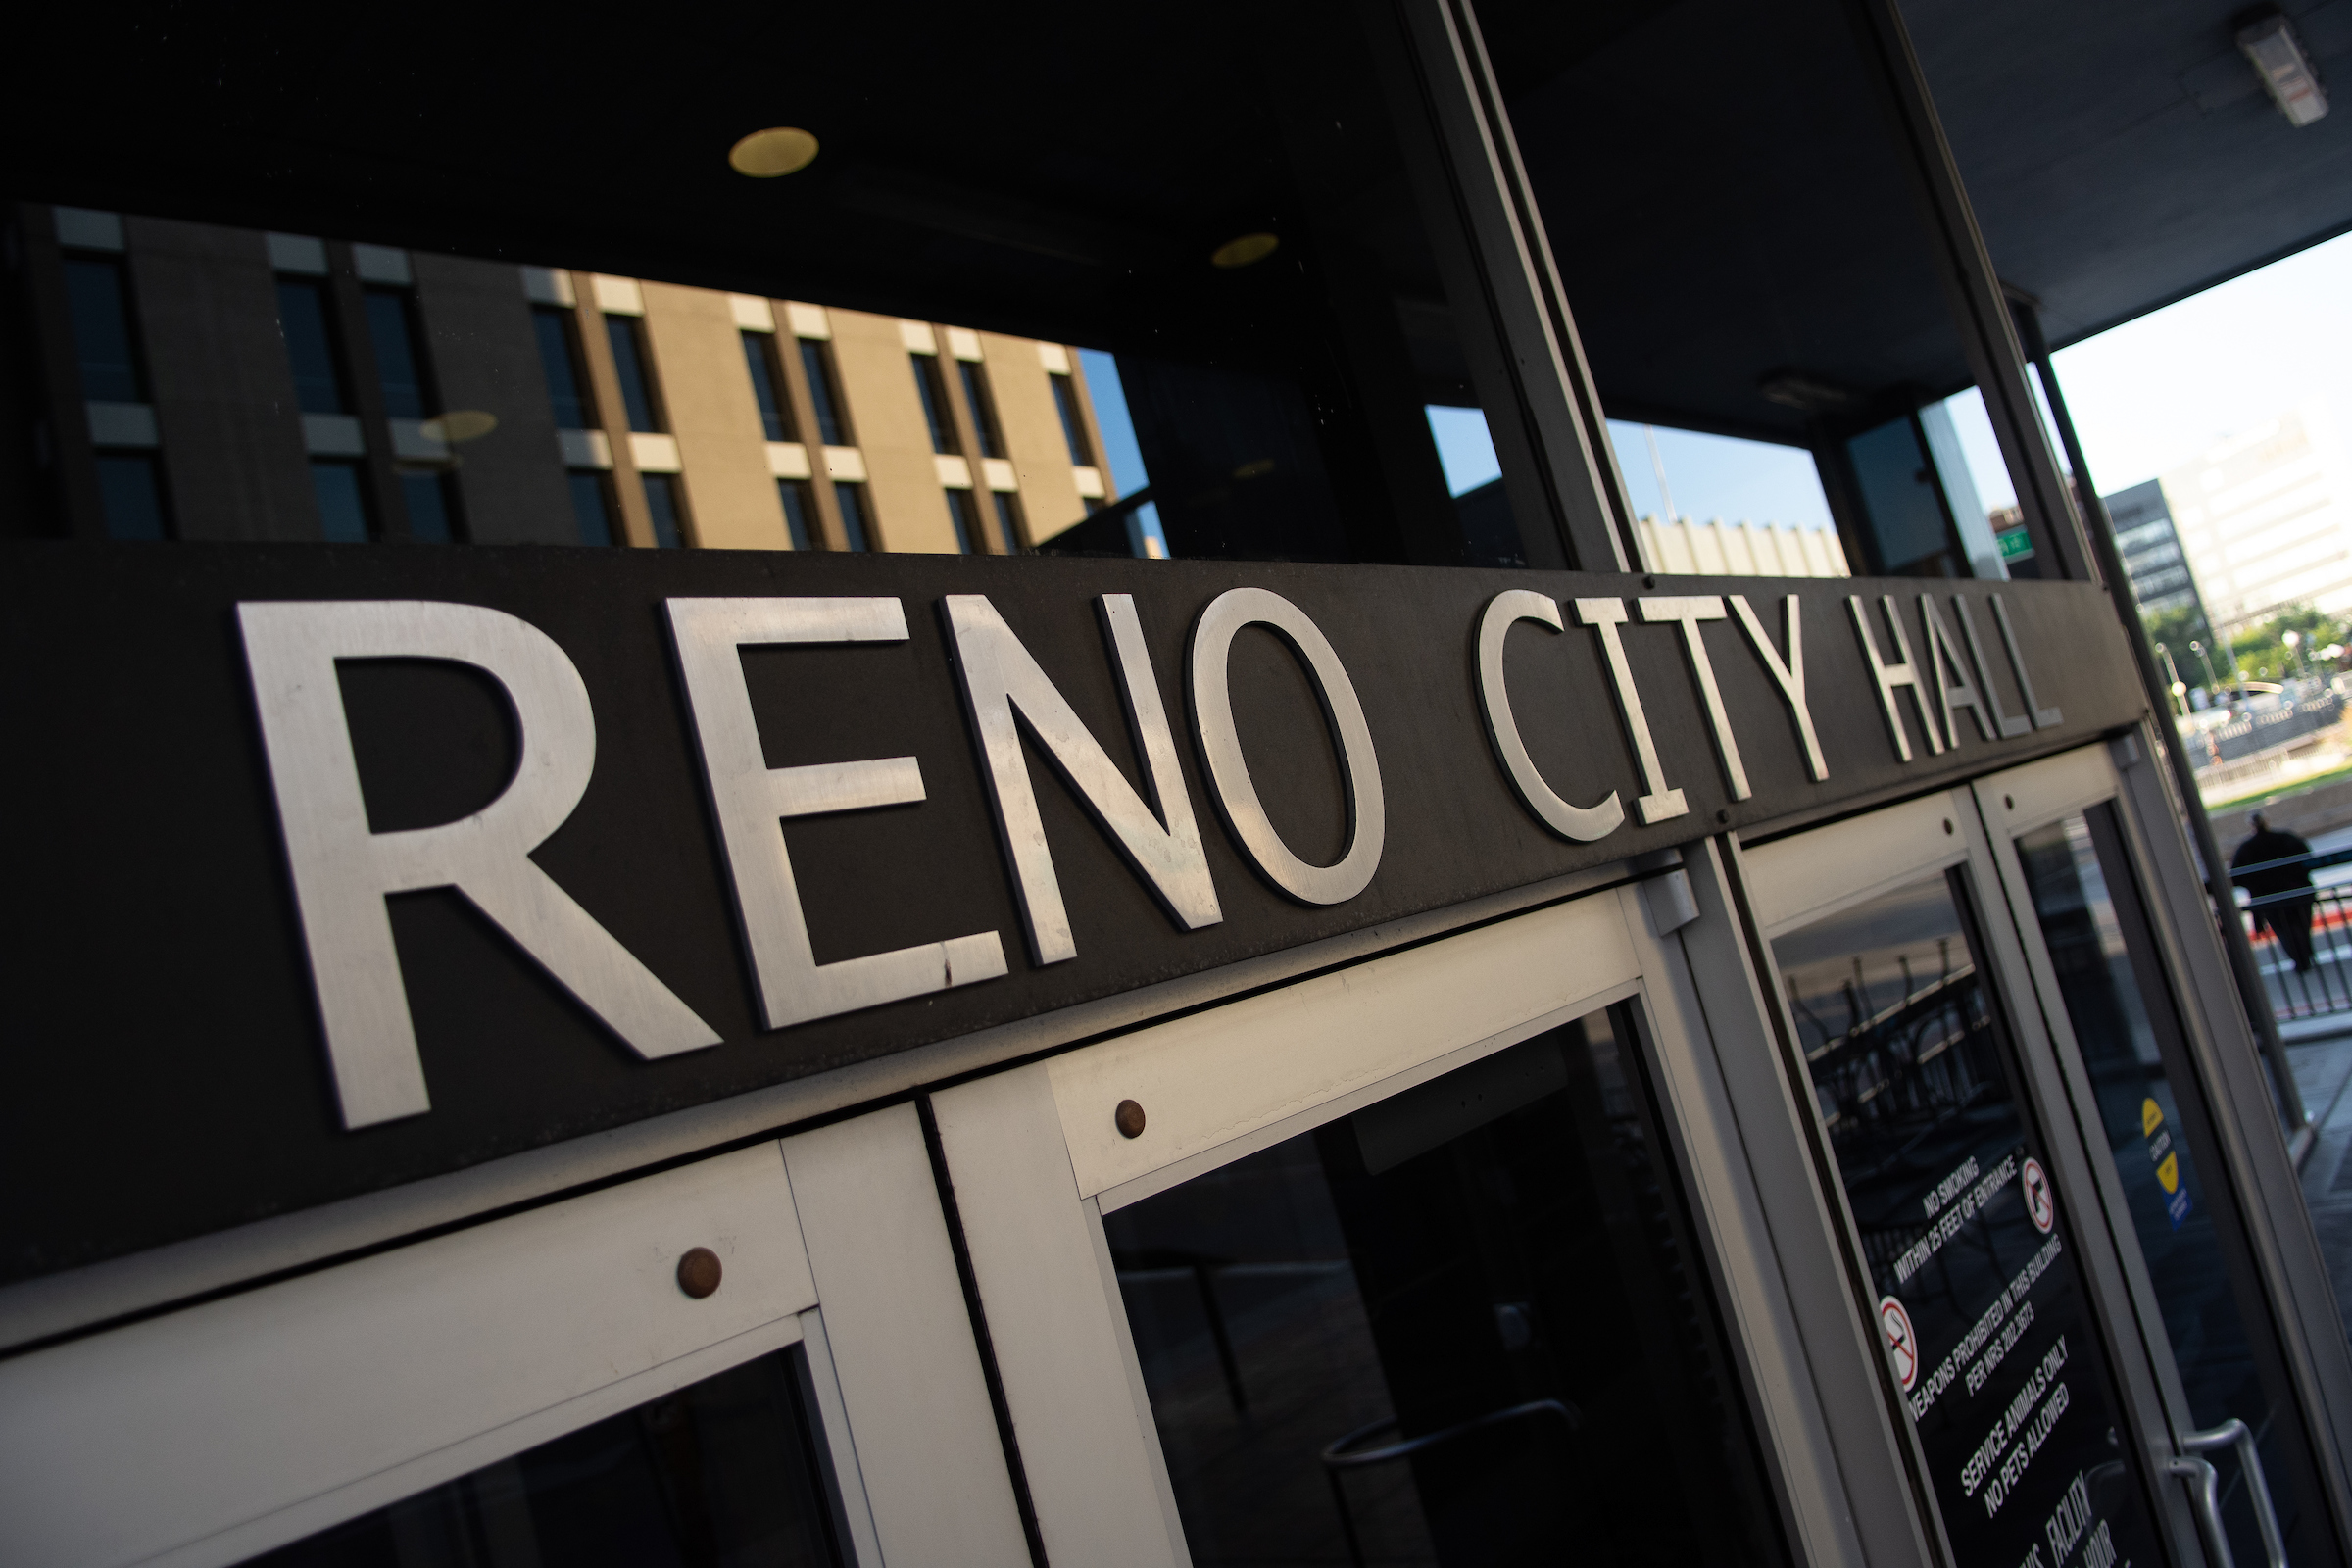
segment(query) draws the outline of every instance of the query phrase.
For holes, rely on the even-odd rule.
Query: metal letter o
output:
[[[1213,794],[1229,829],[1263,875],[1290,896],[1311,905],[1337,905],[1363,891],[1377,870],[1385,843],[1385,796],[1373,742],[1353,685],[1331,644],[1302,611],[1279,595],[1259,588],[1236,588],[1208,604],[1194,630],[1190,666],[1193,714]],[[1228,669],[1232,640],[1245,625],[1263,624],[1278,633],[1309,667],[1327,719],[1338,737],[1348,806],[1349,835],[1346,854],[1331,866],[1313,866],[1293,854],[1270,823],[1250,773],[1234,722]]]

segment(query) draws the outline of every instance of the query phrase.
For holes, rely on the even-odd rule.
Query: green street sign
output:
[[[1996,533],[1996,540],[2001,558],[2005,562],[2012,562],[2032,557],[2034,552],[2028,529],[2022,525]]]

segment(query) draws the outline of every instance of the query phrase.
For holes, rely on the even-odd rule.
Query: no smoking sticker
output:
[[[1902,1390],[1907,1393],[1913,1388],[1918,1376],[1920,1357],[1914,1330],[1906,1309],[1897,1298],[1890,1295],[1883,1298],[1878,1308],[1879,1320]]]
[[[2029,1157],[2024,1160],[2021,1173],[2021,1184],[2030,1216],[2038,1231],[2046,1236],[2053,1228],[2055,1216],[2055,1203],[2048,1177],[2036,1159]]]

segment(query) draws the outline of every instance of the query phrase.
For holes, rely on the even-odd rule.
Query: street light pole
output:
[[[2185,717],[2189,714],[2185,696],[2185,686],[2180,679],[2176,663],[2168,646],[2159,642],[2154,646],[2164,664],[2169,690],[2179,710],[2179,716]]]

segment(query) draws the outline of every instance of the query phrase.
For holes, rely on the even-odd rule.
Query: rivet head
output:
[[[1147,1120],[1144,1108],[1135,1100],[1122,1100],[1114,1110],[1114,1122],[1121,1135],[1129,1139],[1139,1138],[1146,1128]]]
[[[723,1270],[718,1255],[708,1248],[694,1247],[681,1255],[677,1263],[676,1277],[679,1288],[689,1298],[700,1299],[711,1296],[719,1288]]]
[[[1948,835],[1953,834],[1954,830],[1953,825],[1950,819],[1946,818],[1942,822],[1943,831]]]
[[[2015,809],[2015,804],[2013,796],[2004,795],[2004,805],[2007,809]]]

